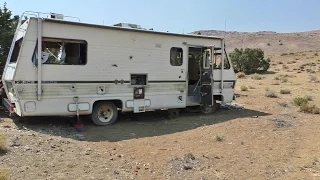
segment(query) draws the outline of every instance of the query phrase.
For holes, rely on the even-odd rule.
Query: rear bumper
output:
[[[7,110],[11,113],[9,114],[14,113],[15,105],[16,104],[12,103],[11,102],[9,99],[5,98],[3,98],[2,100],[2,104],[7,108]]]

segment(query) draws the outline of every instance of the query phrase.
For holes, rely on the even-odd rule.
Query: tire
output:
[[[92,120],[95,125],[102,126],[114,124],[117,120],[118,116],[118,111],[117,107],[113,102],[107,101],[100,101],[102,102],[98,102],[94,105],[91,117]]]

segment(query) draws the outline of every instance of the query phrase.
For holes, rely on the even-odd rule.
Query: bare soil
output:
[[[9,179],[127,179],[209,179],[320,179],[320,115],[299,112],[298,108],[291,102],[295,97],[308,95],[312,97],[311,103],[320,107],[320,59],[315,53],[320,53],[314,50],[310,52],[296,52],[290,55],[275,55],[271,58],[272,64],[269,72],[260,76],[262,80],[254,80],[252,75],[239,79],[236,90],[237,96],[235,103],[243,105],[244,109],[237,109],[219,108],[216,113],[209,114],[191,113],[181,113],[179,118],[171,119],[166,118],[166,111],[144,113],[137,116],[130,113],[120,115],[118,123],[111,126],[99,127],[83,117],[85,131],[81,133],[76,131],[68,122],[74,117],[50,117],[28,118],[28,121],[20,121],[16,118],[10,118],[3,108],[0,114],[0,135],[8,137],[7,145],[8,152],[0,154],[0,172],[8,170]],[[266,89],[274,91],[278,97],[274,98],[265,97]],[[289,89],[291,94],[280,94],[280,89]],[[241,85],[249,86],[247,91],[240,90]],[[280,79],[285,76],[287,80]]]

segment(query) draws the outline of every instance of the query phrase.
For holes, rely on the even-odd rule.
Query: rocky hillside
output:
[[[224,31],[208,30],[199,30],[201,31],[191,32],[194,34],[201,33],[201,35],[225,37],[226,39],[226,43],[229,53],[235,48],[247,47],[252,48],[262,48],[265,52],[266,55],[278,55],[284,53],[298,52],[305,51],[315,51],[320,50],[320,30],[303,32],[289,33],[279,33],[270,31],[252,32],[244,32],[228,31],[225,33]]]

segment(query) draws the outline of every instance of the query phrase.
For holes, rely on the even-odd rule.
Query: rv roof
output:
[[[103,25],[93,24],[78,22],[68,21],[60,20],[45,18],[44,17],[45,21],[57,23],[68,24],[83,26],[95,27],[99,28],[114,29],[119,29],[127,31],[143,32],[148,33],[163,34],[167,35],[180,36],[197,38],[214,39],[224,39],[221,37],[211,36],[207,36],[192,34],[180,34],[176,33],[164,32],[149,30],[133,28],[122,27],[116,26],[109,26]]]

